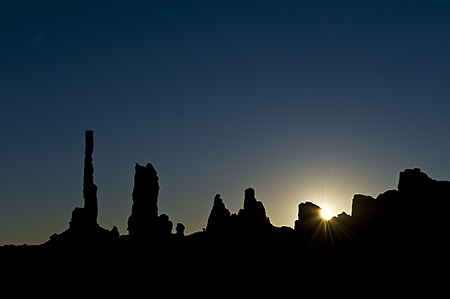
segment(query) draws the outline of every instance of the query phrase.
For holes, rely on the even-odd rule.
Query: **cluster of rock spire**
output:
[[[145,166],[141,166],[137,162],[135,168],[134,185],[132,196],[133,202],[130,216],[128,220],[128,228],[129,236],[137,240],[144,240],[147,238],[156,238],[161,239],[171,237],[173,225],[166,214],[158,215],[158,211],[159,179],[156,171],[150,162]],[[90,242],[101,243],[111,241],[119,237],[118,229],[115,225],[110,231],[100,227],[97,221],[98,210],[97,193],[98,188],[94,182],[94,169],[92,156],[94,148],[93,130],[87,130],[85,133],[85,150],[83,184],[83,189],[84,207],[77,207],[73,210],[71,219],[69,223],[69,228],[61,234],[53,234],[50,238],[50,243],[55,244],[59,243]],[[177,226],[177,236],[184,235],[184,225],[180,223]]]
[[[135,165],[131,213],[128,219],[128,234],[121,235],[116,227],[105,229],[98,224],[97,187],[94,182],[93,151],[93,131],[87,131],[84,165],[83,188],[84,205],[73,210],[68,229],[58,234],[53,234],[48,241],[40,245],[0,246],[0,259],[4,273],[14,273],[6,269],[18,270],[17,276],[9,274],[14,280],[28,273],[35,279],[42,278],[45,285],[60,286],[48,277],[49,272],[56,280],[69,282],[70,288],[77,286],[91,290],[93,286],[105,291],[117,292],[116,281],[124,279],[125,290],[142,294],[152,289],[171,284],[174,289],[184,293],[187,288],[224,290],[229,282],[237,282],[239,291],[247,286],[253,295],[256,290],[265,291],[267,286],[275,286],[279,291],[290,285],[296,292],[299,283],[308,286],[311,281],[323,285],[340,279],[344,283],[362,281],[372,291],[374,284],[382,286],[387,281],[398,282],[398,277],[416,279],[422,275],[424,282],[448,256],[448,222],[445,214],[450,196],[450,182],[433,180],[419,169],[406,169],[400,173],[397,189],[389,190],[374,197],[358,194],[354,195],[351,216],[343,212],[329,220],[321,218],[321,208],[312,202],[303,202],[298,205],[298,215],[293,227],[277,227],[271,223],[263,203],[257,199],[255,189],[245,189],[242,208],[236,213],[230,212],[220,194],[215,195],[205,229],[188,235],[184,235],[185,227],[181,222],[174,227],[168,216],[158,212],[159,178],[153,164]],[[40,269],[45,269],[45,275],[36,275]],[[273,282],[278,277],[278,283]]]
[[[181,223],[176,224],[176,234],[172,234],[173,224],[166,214],[158,214],[158,198],[160,187],[157,172],[150,162],[143,166],[136,163],[133,189],[131,214],[128,219],[128,235],[121,236],[115,226],[110,230],[102,228],[97,221],[98,208],[97,197],[97,187],[94,182],[94,170],[92,157],[94,146],[93,131],[85,131],[86,143],[84,164],[83,187],[84,206],[75,208],[68,229],[62,233],[52,235],[46,245],[71,244],[93,244],[102,245],[121,244],[128,242],[147,242],[151,241],[184,242],[199,244],[221,240],[238,240],[243,243],[262,239],[267,244],[277,245],[288,244],[304,251],[338,254],[366,248],[386,250],[387,247],[404,248],[412,243],[417,247],[423,246],[441,232],[445,226],[441,209],[424,210],[424,202],[428,200],[445,204],[450,197],[450,181],[434,181],[419,169],[408,169],[400,173],[398,190],[390,190],[380,194],[377,198],[358,194],[354,196],[351,215],[343,213],[327,221],[320,216],[320,207],[311,202],[299,203],[298,208],[298,218],[294,224],[294,228],[273,226],[267,216],[263,203],[255,198],[255,190],[251,188],[245,189],[243,207],[237,214],[229,212],[219,193],[214,198],[212,207],[205,230],[184,237],[185,226]],[[408,217],[415,217],[416,221],[412,223]]]

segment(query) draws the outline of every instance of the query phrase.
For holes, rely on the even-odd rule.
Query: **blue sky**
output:
[[[95,130],[94,164],[99,204],[99,223],[108,229],[115,225],[126,235],[126,220],[130,213],[135,162],[154,164],[160,176],[159,211],[169,215],[172,221],[185,223],[187,234],[205,228],[215,193],[220,193],[227,207],[234,213],[242,207],[244,188],[253,187],[259,200],[263,201],[272,224],[293,226],[299,202],[310,201],[329,208],[332,213],[351,212],[351,199],[355,193],[375,195],[397,186],[398,173],[405,168],[419,167],[433,178],[450,180],[450,142],[448,138],[450,102],[450,5],[444,1],[225,1],[139,1],[131,2],[107,1],[66,2],[52,1],[23,1],[2,5],[0,16],[0,104],[0,244],[43,243],[52,233],[66,230],[73,207],[83,205],[82,184],[84,129]]]

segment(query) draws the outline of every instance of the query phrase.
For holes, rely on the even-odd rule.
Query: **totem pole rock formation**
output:
[[[86,212],[87,221],[93,223],[97,223],[98,210],[97,193],[98,187],[94,183],[94,169],[92,157],[94,146],[93,130],[87,130],[85,134],[85,143],[86,141],[85,150],[84,170],[83,181],[83,190],[84,204],[84,208]]]
[[[87,130],[85,133],[85,153],[84,164],[83,185],[83,189],[84,207],[82,208],[78,207],[73,210],[72,214],[72,218],[70,222],[70,227],[88,227],[97,226],[98,205],[97,200],[97,191],[98,187],[94,183],[93,175],[94,173],[93,161],[92,156],[94,147],[93,132],[92,130]]]
[[[97,223],[98,208],[97,197],[97,187],[94,183],[93,175],[94,171],[92,155],[94,147],[93,135],[93,131],[87,130],[85,133],[85,155],[84,162],[83,187],[84,207],[77,207],[72,211],[72,215],[68,229],[60,234],[53,234],[50,238],[49,245],[56,245],[69,246],[84,245],[89,246],[95,244],[110,244],[111,241],[118,239],[119,235],[118,229],[114,226],[111,231],[103,228]]]

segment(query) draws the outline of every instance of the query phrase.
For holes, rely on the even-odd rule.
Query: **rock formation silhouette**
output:
[[[144,237],[156,232],[156,228],[158,225],[158,206],[157,204],[159,192],[159,179],[156,171],[151,163],[147,163],[147,166],[142,166],[136,163],[135,168],[134,185],[132,195],[132,200],[133,202],[130,216],[128,220],[128,229],[130,236]]]
[[[177,223],[176,230],[176,236],[178,237],[182,237],[186,236],[184,234],[185,228],[184,224],[180,223]]]
[[[244,191],[244,199],[243,208],[239,210],[238,214],[230,214],[219,194],[215,196],[212,209],[208,218],[206,232],[211,237],[217,239],[217,237],[223,237],[228,238],[234,236],[237,238],[247,237],[253,235],[258,235],[267,231],[273,227],[269,219],[266,215],[266,211],[262,202],[257,200],[255,196],[255,191],[253,188],[249,188]]]
[[[206,232],[216,234],[222,234],[230,230],[230,225],[231,215],[229,210],[225,206],[221,198],[220,194],[216,194],[214,199],[213,206],[207,221]]]
[[[97,187],[94,182],[93,149],[93,131],[85,131],[86,141],[83,180],[84,206],[75,208],[67,230],[59,234],[53,234],[48,242],[38,246],[0,246],[0,256],[15,257],[15,261],[42,261],[44,268],[50,260],[56,265],[61,260],[81,271],[98,267],[100,260],[106,268],[112,265],[120,268],[132,276],[135,265],[143,265],[141,269],[156,269],[163,272],[177,269],[189,277],[189,269],[195,269],[215,278],[217,273],[229,273],[230,269],[244,273],[268,275],[269,267],[276,268],[284,264],[289,265],[289,269],[301,269],[305,273],[322,261],[349,264],[353,273],[358,269],[379,267],[376,272],[392,265],[415,264],[418,268],[438,263],[447,256],[448,221],[444,214],[450,198],[450,181],[435,181],[418,168],[403,170],[399,175],[398,189],[382,192],[375,198],[368,195],[357,194],[353,196],[351,216],[344,212],[327,221],[320,216],[321,207],[311,202],[301,202],[298,206],[298,216],[293,227],[276,227],[270,221],[263,203],[256,199],[254,188],[249,188],[244,191],[243,207],[236,213],[229,212],[219,193],[215,195],[211,211],[207,219],[206,230],[186,235],[183,223],[177,223],[174,235],[172,222],[166,214],[158,214],[159,178],[154,166],[150,162],[143,166],[136,164],[135,169],[131,213],[128,219],[128,235],[121,235],[115,226],[109,231],[98,224]],[[117,256],[127,256],[127,263],[118,263]],[[78,264],[72,261],[76,255]]]
[[[94,182],[94,170],[92,154],[93,154],[94,146],[93,131],[88,129],[85,133],[85,152],[84,163],[83,188],[84,208],[77,207],[73,210],[72,214],[72,218],[70,222],[70,227],[95,227],[97,224],[98,207],[97,198],[97,192],[98,188]]]
[[[331,231],[326,220],[321,217],[321,208],[316,204],[308,202],[298,204],[298,219],[294,223],[294,229],[299,239],[299,245],[302,251],[318,253],[322,253],[330,249],[329,246],[329,239]]]
[[[311,202],[306,202],[298,204],[298,218],[295,222],[294,226],[294,230],[299,232],[303,232],[308,231],[322,221],[322,216],[321,218],[320,212],[321,208],[317,205]]]
[[[165,214],[161,214],[158,218],[156,229],[156,237],[160,239],[167,239],[171,236],[173,227],[173,224],[171,220],[170,222],[169,216]]]
[[[147,163],[146,166],[142,166],[136,163],[135,168],[134,185],[132,195],[132,201],[133,201],[131,213],[128,220],[128,229],[130,237],[142,240],[150,240],[151,238],[166,239],[170,237],[172,232],[173,224],[169,219],[169,216],[165,214],[158,215],[158,197],[160,188],[158,183],[159,179],[156,171],[151,163]]]
[[[257,200],[255,196],[255,190],[252,188],[247,188],[244,193],[244,202],[243,209],[239,209],[238,218],[240,222],[244,229],[252,231],[259,230],[263,230],[268,228],[271,226],[270,219],[266,216],[266,212],[264,206],[262,202]]]
[[[98,209],[97,194],[98,187],[94,184],[94,169],[92,156],[94,148],[93,130],[87,130],[85,133],[85,153],[84,162],[83,185],[83,189],[84,207],[77,207],[73,210],[71,219],[69,223],[69,228],[61,234],[54,234],[50,236],[50,240],[47,244],[67,246],[79,246],[102,245],[109,244],[113,239],[117,239],[119,234],[118,230],[116,226],[110,231],[101,227],[97,222]]]

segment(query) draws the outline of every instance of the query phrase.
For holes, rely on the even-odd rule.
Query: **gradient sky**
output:
[[[42,244],[52,233],[66,230],[74,207],[83,206],[82,187],[84,130],[95,130],[94,168],[98,193],[100,225],[109,229],[116,224],[121,234],[127,234],[126,223],[131,210],[134,163],[153,163],[160,178],[159,212],[168,214],[174,223],[183,222],[187,233],[198,231],[205,227],[215,194],[219,192],[232,213],[242,208],[244,188],[255,187],[257,198],[262,201],[273,224],[293,226],[299,202],[311,201],[329,208],[334,215],[344,211],[351,214],[351,201],[355,193],[373,195],[396,188],[399,172],[406,168],[419,167],[434,179],[450,180],[450,2],[446,1],[258,1],[13,1],[0,8],[0,244]]]

